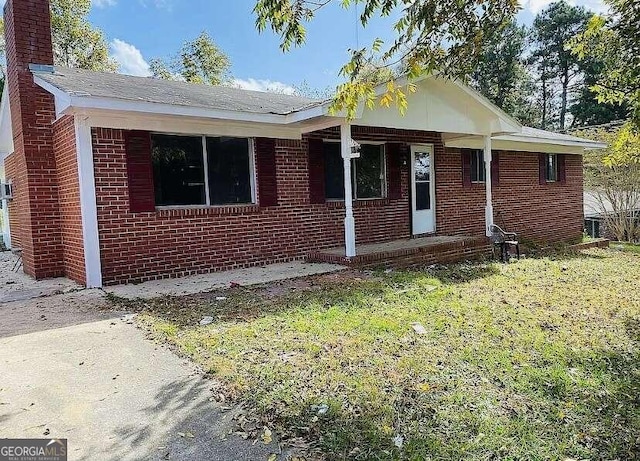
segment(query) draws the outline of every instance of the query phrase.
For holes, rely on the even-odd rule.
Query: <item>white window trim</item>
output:
[[[382,169],[381,188],[382,196],[362,198],[357,197],[357,176],[356,159],[352,159],[352,184],[354,199],[358,201],[377,200],[385,200],[388,196],[386,149],[386,141],[362,141],[354,139],[354,141],[361,145],[383,146],[380,152],[381,158],[381,171]],[[343,202],[345,199],[335,198],[326,198],[325,202]],[[328,143],[340,143],[340,140],[332,139],[324,139],[321,141]]]
[[[205,204],[179,205],[161,205],[155,206],[156,210],[196,209],[223,208],[249,206],[253,206],[257,205],[257,182],[255,160],[255,138],[250,137],[206,135],[164,132],[151,132],[150,135],[186,137],[190,137],[194,138],[198,137],[202,137],[202,147],[205,193]],[[208,172],[208,159],[207,138],[214,138],[217,137],[228,137],[248,140],[249,160],[249,177],[251,193],[251,202],[232,204],[211,204],[210,193],[210,184]]]
[[[473,176],[474,172],[472,167],[471,173],[472,177],[472,184],[485,184],[486,182],[486,175],[484,161],[484,151],[477,149],[472,149],[472,156],[478,156],[477,168],[476,175],[485,176],[485,180],[473,180]],[[473,165],[473,160],[471,164]],[[480,171],[482,174],[480,175]]]

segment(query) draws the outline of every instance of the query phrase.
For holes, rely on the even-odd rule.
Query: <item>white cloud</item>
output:
[[[607,11],[607,7],[602,0],[568,0],[568,3],[572,5],[584,6],[588,9],[597,13],[601,13]],[[536,14],[543,10],[556,0],[521,0],[521,6],[526,10],[532,11],[530,12]]]
[[[120,73],[137,76],[150,76],[151,74],[149,65],[144,58],[139,50],[133,45],[119,39],[114,39],[110,44],[112,57],[120,64]]]
[[[92,5],[98,8],[103,8],[112,6],[116,5],[117,1],[118,0],[91,0]]]
[[[251,78],[245,79],[239,79],[237,78],[232,80],[232,86],[243,89],[265,92],[270,92],[284,94],[295,94],[295,88],[285,83],[266,79],[255,79]]]

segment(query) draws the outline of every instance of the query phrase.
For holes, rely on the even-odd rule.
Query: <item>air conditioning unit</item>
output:
[[[13,193],[12,184],[10,183],[0,183],[0,199],[12,199],[13,197]]]

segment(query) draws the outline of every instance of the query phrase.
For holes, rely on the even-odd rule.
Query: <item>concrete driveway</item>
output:
[[[213,400],[212,383],[190,362],[148,339],[129,317],[111,310],[101,290],[81,290],[65,280],[36,282],[24,276],[0,270],[0,314],[0,438],[68,438],[69,460],[206,460],[213,461],[268,460],[274,453],[280,461],[288,458],[288,453],[281,453],[275,441],[266,446],[262,441],[246,440],[235,434],[236,425],[233,419],[242,410],[224,408]]]
[[[255,443],[230,434],[236,429],[232,417],[238,410],[223,411],[217,403],[211,401],[211,382],[189,363],[164,348],[144,338],[143,333],[128,321],[119,319],[94,322],[4,338],[0,340],[0,438],[68,438],[69,460],[132,460],[151,459],[202,460],[267,460],[272,453],[279,453],[276,444]]]

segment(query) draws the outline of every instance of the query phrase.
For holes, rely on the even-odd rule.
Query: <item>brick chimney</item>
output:
[[[32,74],[29,68],[29,64],[53,65],[53,57],[49,0],[7,0],[4,9],[7,67],[7,83],[9,92],[14,144],[14,153],[10,156],[13,168],[14,199],[9,211],[16,214],[18,229],[12,229],[13,244],[22,248],[25,273],[37,278],[58,277],[64,274],[57,177],[53,141],[52,123],[55,119],[55,109],[53,97],[34,83]]]

